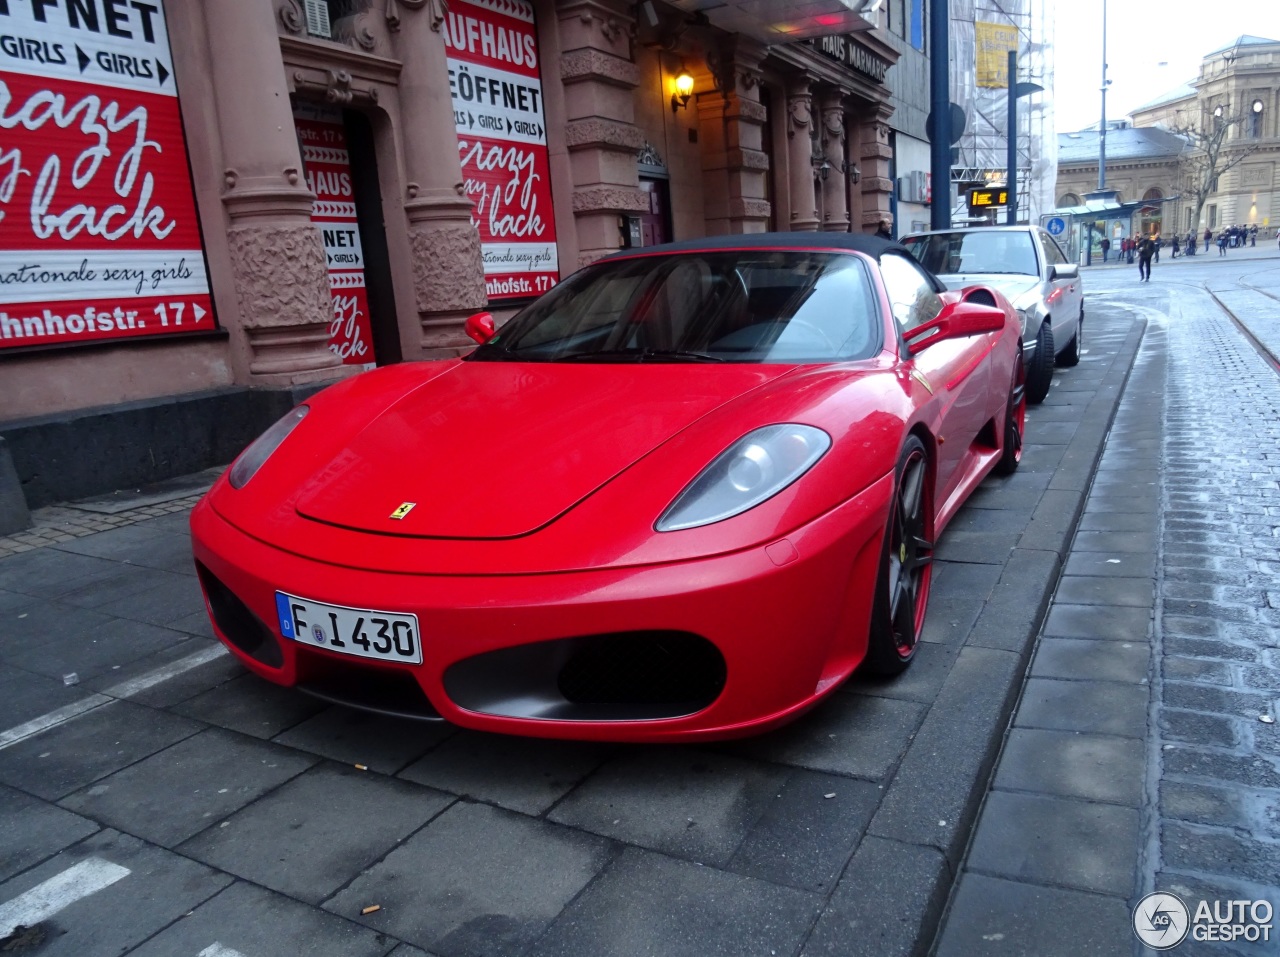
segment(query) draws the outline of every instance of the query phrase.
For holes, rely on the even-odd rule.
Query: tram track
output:
[[[1276,374],[1280,375],[1280,357],[1273,353],[1223,301],[1206,283],[1200,283],[1202,287],[1231,321],[1238,330]],[[1236,281],[1237,286],[1259,294],[1280,303],[1280,297],[1243,282]]]

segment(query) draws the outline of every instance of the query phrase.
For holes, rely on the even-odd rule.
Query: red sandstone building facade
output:
[[[29,417],[105,414],[122,403],[161,403],[226,390],[299,390],[375,364],[455,356],[466,349],[464,318],[486,308],[502,318],[573,270],[619,248],[716,234],[787,230],[873,231],[892,207],[886,72],[898,56],[844,1],[824,41],[812,19],[789,27],[811,38],[791,42],[732,2],[713,21],[667,4],[587,0],[230,0],[23,0],[0,9],[0,31],[14,37],[0,63],[10,94],[0,124],[14,130],[23,93],[30,120],[42,100],[22,85],[43,75],[69,112],[88,81],[101,82],[95,108],[149,104],[152,129],[134,138],[125,126],[85,145],[64,143],[78,125],[27,133],[17,160],[0,147],[0,269],[8,281],[0,290],[0,426],[18,458]],[[71,190],[75,172],[99,162],[103,210],[119,202],[118,233],[42,202],[37,188]],[[71,294],[66,287],[109,275],[115,261],[139,264],[138,304],[111,320],[110,289]],[[70,150],[50,180],[39,150]],[[180,131],[161,122],[169,112],[181,117]],[[676,83],[681,73],[693,78],[687,95]],[[144,201],[148,164],[159,162]],[[778,2],[780,21],[795,6]]]

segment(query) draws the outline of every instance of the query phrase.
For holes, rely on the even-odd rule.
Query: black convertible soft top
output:
[[[629,256],[729,249],[782,248],[827,249],[841,251],[854,251],[866,254],[878,260],[883,253],[890,250],[911,256],[910,250],[896,242],[871,235],[839,232],[798,231],[763,233],[720,235],[651,246],[629,248],[610,255],[601,261]]]

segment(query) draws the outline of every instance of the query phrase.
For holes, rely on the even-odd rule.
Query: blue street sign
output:
[[[1055,217],[1048,220],[1046,226],[1047,230],[1053,235],[1057,236],[1063,233],[1066,225],[1064,219],[1060,217]]]

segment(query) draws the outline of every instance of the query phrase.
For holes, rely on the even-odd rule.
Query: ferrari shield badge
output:
[[[401,520],[405,518],[412,509],[416,507],[416,503],[412,502],[402,502],[391,514],[389,519],[396,520]]]

